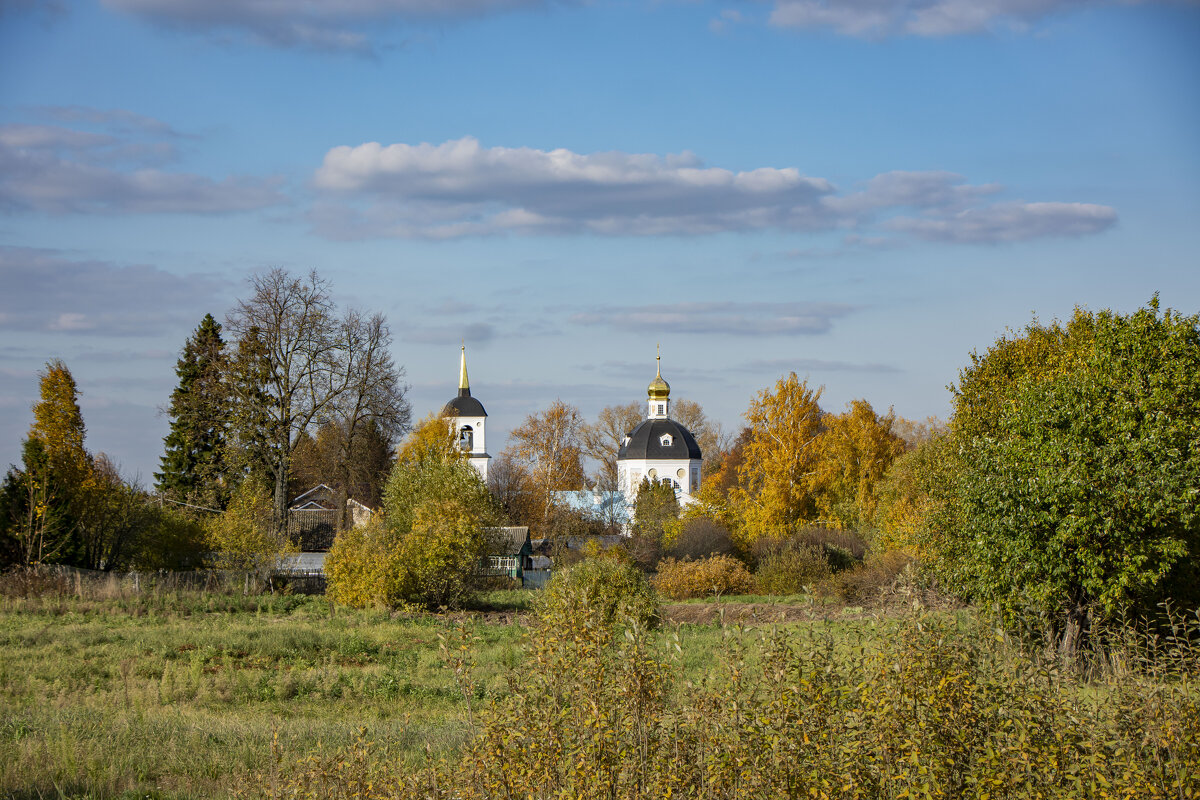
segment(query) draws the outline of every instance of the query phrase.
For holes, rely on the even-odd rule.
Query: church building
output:
[[[701,451],[692,433],[684,426],[670,418],[670,385],[661,377],[661,356],[657,356],[658,367],[656,376],[648,386],[648,417],[626,435],[620,447],[617,458],[619,487],[631,505],[635,502],[639,486],[644,478],[672,483],[681,506],[693,503],[701,483]]]
[[[491,456],[486,452],[485,439],[485,423],[487,414],[481,402],[471,395],[465,360],[465,344],[461,352],[460,382],[458,394],[443,407],[442,415],[448,422],[456,438],[459,448],[468,453],[470,464],[478,471],[485,482],[488,476],[488,468]]]

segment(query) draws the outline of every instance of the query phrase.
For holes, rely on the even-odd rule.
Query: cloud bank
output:
[[[635,329],[649,331],[747,336],[820,334],[830,331],[834,320],[849,314],[854,309],[850,305],[827,303],[713,302],[687,302],[671,304],[654,304],[637,307],[609,307],[573,314],[569,321],[582,325],[605,326],[620,330]]]
[[[662,155],[613,152],[582,154],[563,149],[484,147],[472,136],[441,143],[341,146],[328,151],[312,182],[320,198],[309,215],[316,231],[334,240],[380,237],[444,239],[505,233],[562,235],[584,233],[619,236],[691,235],[768,230],[795,232],[845,230],[861,237],[877,229],[932,240],[981,243],[1014,241],[1045,236],[1077,236],[1100,232],[1116,223],[1116,211],[1105,206],[1068,202],[992,202],[1005,188],[995,184],[971,185],[960,175],[944,172],[889,172],[874,177],[857,190],[841,194],[827,179],[803,175],[797,168],[762,167],[741,172],[707,165],[692,153]]]
[[[90,213],[185,213],[212,214],[252,210],[285,203],[280,180],[236,175],[216,181],[205,176],[161,169],[178,159],[177,141],[183,137],[163,122],[124,111],[105,111],[75,107],[43,109],[42,116],[70,124],[0,124],[0,212]]]
[[[214,36],[234,36],[277,47],[329,51],[372,52],[371,35],[382,26],[397,22],[445,21],[490,15],[519,8],[545,5],[543,0],[309,0],[291,3],[274,0],[102,0],[110,8],[136,16],[163,27]]]
[[[0,331],[58,333],[85,336],[152,336],[176,328],[181,314],[192,314],[198,322],[205,310],[204,306],[221,307],[218,297],[221,285],[217,280],[201,276],[179,276],[148,265],[118,265],[104,261],[71,259],[54,250],[0,246],[0,284],[7,288],[0,295]]]

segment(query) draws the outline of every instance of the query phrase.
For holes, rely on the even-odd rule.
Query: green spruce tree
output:
[[[241,338],[227,366],[231,401],[229,419],[230,438],[228,456],[236,484],[251,478],[273,487],[275,482],[273,467],[280,459],[279,432],[280,424],[269,412],[277,406],[277,401],[268,388],[273,378],[273,369],[269,350],[258,327],[251,327]]]
[[[164,440],[165,451],[161,461],[161,472],[155,474],[157,491],[168,499],[199,506],[224,509],[232,490],[227,455],[227,433],[229,425],[230,405],[225,382],[225,354],[220,325],[210,314],[205,316],[184,347],[175,369],[179,382],[171,397],[170,408],[171,430]]]

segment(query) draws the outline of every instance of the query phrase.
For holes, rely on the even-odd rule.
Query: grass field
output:
[[[456,763],[469,739],[467,712],[510,697],[535,708],[547,698],[526,694],[524,674],[541,669],[533,683],[565,696],[554,681],[570,682],[558,662],[532,662],[541,632],[528,625],[528,594],[511,592],[492,595],[480,608],[454,615],[401,615],[334,608],[322,598],[176,592],[148,592],[97,598],[58,595],[0,599],[0,797],[209,797],[258,792],[264,776],[290,771],[308,755],[356,752],[361,739],[375,742],[372,759],[415,771],[432,762]],[[767,683],[751,685],[743,699],[729,687],[713,688],[717,676],[771,671],[768,626],[750,627],[670,624],[653,633],[645,646],[671,684],[659,693],[658,714],[675,714],[676,737],[692,708],[687,686],[709,687],[715,702],[773,702]],[[825,647],[829,676],[841,675],[847,699],[900,638],[917,636],[907,651],[916,662],[937,648],[901,615],[853,613],[832,619],[789,623],[815,655]],[[1124,706],[1102,707],[1094,698],[1113,696],[1110,688],[1055,681],[1044,684],[1076,695],[1060,704],[1068,720],[1094,706],[1093,724],[1118,726]],[[1194,659],[1189,670],[1135,696],[1135,712],[1166,690],[1167,708],[1184,696],[1196,710]],[[968,611],[942,612],[937,624],[951,630],[980,628]],[[1199,753],[1194,718],[1182,730],[1178,753]],[[1177,755],[1149,747],[1178,773]],[[1180,786],[1200,786],[1186,769]],[[951,669],[933,661],[919,669]],[[850,705],[844,713],[868,713]],[[463,658],[470,670],[455,671]]]
[[[354,741],[360,727],[414,755],[428,746],[435,755],[453,751],[462,743],[461,707],[464,702],[439,652],[439,639],[453,626],[464,626],[475,642],[481,692],[501,690],[504,672],[518,664],[522,627],[464,617],[454,621],[432,616],[391,618],[387,613],[334,611],[324,599],[281,596],[151,595],[93,602],[67,598],[7,600],[0,612],[0,791],[10,796],[115,795],[213,796],[228,792],[231,776],[267,767],[273,749],[297,755],[317,747],[336,748]]]

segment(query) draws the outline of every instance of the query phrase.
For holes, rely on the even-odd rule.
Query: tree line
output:
[[[1133,314],[1078,310],[1068,322],[1034,322],[970,356],[951,390],[954,410],[948,422],[904,420],[856,399],[839,413],[821,407],[823,389],[790,372],[754,396],[737,431],[727,431],[692,401],[676,400],[673,416],[693,432],[703,451],[705,476],[695,503],[681,510],[669,485],[643,482],[625,552],[651,572],[661,561],[730,556],[773,574],[769,585],[785,587],[788,568],[806,581],[814,550],[830,570],[900,553],[928,586],[1017,615],[1041,614],[1050,637],[1067,652],[1080,647],[1098,623],[1127,614],[1153,614],[1161,602],[1200,603],[1195,555],[1200,544],[1200,330],[1197,317],[1160,309],[1157,297]],[[263,566],[288,549],[288,500],[319,481],[335,487],[341,509],[349,496],[385,510],[376,523],[388,531],[368,543],[361,532],[339,539],[342,561],[365,575],[390,563],[389,591],[369,602],[458,602],[471,587],[445,583],[447,558],[474,567],[487,544],[477,531],[496,525],[525,525],[554,547],[576,536],[618,530],[611,504],[592,514],[560,500],[562,491],[616,492],[619,442],[643,417],[640,403],[606,407],[592,421],[562,399],[526,416],[492,465],[484,487],[435,413],[415,428],[384,317],[336,309],[325,280],[275,270],[250,279],[250,293],[219,323],[207,315],[182,349],[168,412],[172,421],[153,495],[125,481],[106,455],[88,453],[74,379],[61,361],[47,363],[20,465],[10,468],[0,489],[0,552],[8,563],[59,562],[103,570],[130,566],[199,566],[202,555],[217,552],[229,566]]]
[[[317,477],[334,488],[342,512],[350,495],[373,503],[392,464],[395,442],[409,429],[411,413],[400,368],[391,355],[392,336],[383,315],[336,309],[328,283],[315,272],[301,277],[278,268],[249,278],[249,294],[227,314],[224,327],[207,314],[184,346],[176,366],[178,382],[169,402],[170,427],[152,494],[120,477],[118,467],[102,454],[92,455],[84,446],[85,431],[74,378],[62,361],[51,361],[40,375],[40,400],[34,405],[34,422],[22,447],[22,465],[10,467],[0,491],[0,551],[8,563],[61,563],[95,569],[199,566],[216,544],[226,566],[257,566],[288,548],[289,501],[298,486]]]
[[[838,414],[820,407],[822,391],[792,372],[756,394],[733,437],[707,420],[697,404],[675,406],[703,444],[705,476],[695,504],[680,510],[670,489],[644,481],[636,507],[629,557],[651,572],[663,556],[692,560],[732,554],[753,568],[773,571],[770,583],[797,588],[810,578],[814,548],[827,569],[858,563],[912,564],[916,581],[971,602],[998,607],[1012,623],[1032,624],[1066,654],[1077,652],[1101,626],[1131,616],[1155,619],[1169,602],[1191,609],[1200,603],[1200,317],[1160,308],[1158,297],[1132,314],[1078,309],[1068,322],[1033,323],[1000,337],[988,350],[972,352],[952,390],[953,412],[948,422],[904,420],[856,399]],[[585,455],[599,465],[589,480],[600,489],[615,488],[615,456],[620,439],[641,417],[638,405],[606,407],[594,423],[584,422],[575,408],[560,401],[526,419],[493,469],[493,492],[505,508],[547,536],[580,524],[555,509],[553,491],[578,487]],[[785,566],[803,579],[778,583]]]

